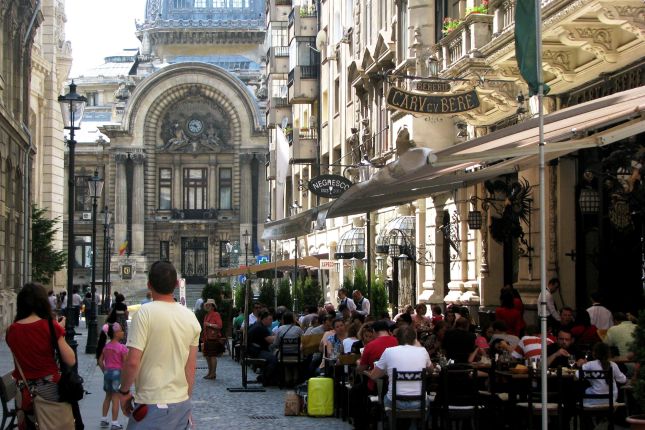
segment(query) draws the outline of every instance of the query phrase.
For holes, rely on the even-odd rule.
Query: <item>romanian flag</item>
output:
[[[128,242],[126,239],[119,247],[119,254],[120,256],[124,255],[127,250],[128,246]]]

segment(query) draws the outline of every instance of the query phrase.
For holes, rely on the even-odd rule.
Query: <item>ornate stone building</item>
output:
[[[275,202],[300,202],[297,212],[266,225],[265,239],[275,239],[292,259],[296,243],[301,255],[343,255],[335,249],[356,226],[355,218],[367,219],[364,236],[372,272],[399,292],[399,306],[410,300],[432,303],[459,303],[475,307],[497,305],[501,286],[513,283],[532,307],[540,287],[539,258],[547,259],[548,276],[560,276],[564,287],[557,303],[582,308],[588,306],[590,292],[602,291],[612,309],[626,309],[640,304],[645,253],[639,243],[645,235],[642,199],[643,131],[642,108],[638,101],[644,91],[642,1],[556,0],[542,1],[544,81],[552,88],[545,100],[547,155],[546,183],[539,184],[537,162],[537,104],[518,71],[515,50],[515,1],[346,0],[337,2],[292,1],[288,24],[289,40],[288,95],[298,86],[298,55],[306,57],[306,52],[291,48],[299,32],[309,32],[316,25],[315,50],[320,53],[318,153],[311,157],[323,173],[342,173],[357,183],[335,201],[313,197],[305,185],[311,167],[293,165],[280,177],[279,166],[268,168],[274,185],[286,180],[284,189],[272,185]],[[547,187],[547,247],[539,250],[538,187]],[[332,273],[328,300],[351,267],[338,263],[339,274]],[[290,116],[294,134],[299,100],[292,98]],[[360,160],[368,159],[370,175],[359,177]],[[459,98],[476,94],[478,105],[468,105]],[[285,115],[270,105],[267,116]],[[319,17],[315,23],[304,21],[311,14]],[[393,89],[399,95],[388,100]]]
[[[48,210],[48,216],[54,218],[63,215],[63,155],[64,149],[61,120],[56,100],[71,65],[70,47],[64,36],[64,0],[45,0],[41,2],[24,0],[20,1],[5,1],[0,4],[0,333],[14,318],[16,294],[22,284],[30,279],[31,268],[30,253],[30,208],[33,203]],[[57,248],[62,249],[62,228],[55,240]],[[55,276],[54,285],[64,285],[64,276]]]
[[[203,284],[210,273],[244,261],[231,262],[231,250],[247,231],[251,237],[249,260],[262,251],[258,240],[268,208],[264,171],[267,144],[263,117],[260,113],[266,95],[261,83],[260,63],[264,54],[264,4],[258,0],[203,1],[162,0],[147,2],[145,20],[136,28],[142,47],[106,58],[106,63],[77,77],[75,81],[90,101],[77,148],[77,184],[84,184],[95,169],[106,182],[99,213],[107,208],[112,217],[110,229],[111,275],[112,290],[129,293],[144,289],[146,273],[150,264],[159,259],[172,261],[189,284]],[[81,198],[77,190],[76,237],[78,259],[74,283],[88,284],[91,265],[85,257],[91,228],[91,201]],[[99,234],[97,270],[101,270],[103,234]],[[101,212],[97,220],[102,227],[104,218]]]

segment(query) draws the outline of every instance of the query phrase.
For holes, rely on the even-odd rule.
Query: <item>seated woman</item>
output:
[[[609,361],[610,355],[608,346],[601,342],[595,344],[593,348],[593,354],[594,360],[588,362],[582,365],[582,370],[589,371],[606,371],[611,369],[613,373],[613,401],[616,402],[618,393],[617,383],[623,384],[626,383],[626,376],[621,372],[616,363]],[[608,394],[609,390],[608,382],[603,379],[589,379],[591,386],[585,389],[585,394]],[[607,401],[603,399],[583,399],[583,407],[603,404]]]
[[[276,332],[271,348],[278,351],[281,339],[295,339],[301,337],[304,333],[300,326],[294,322],[294,314],[290,311],[286,311],[282,316],[282,321]],[[286,354],[295,353],[295,351],[286,349],[297,345],[286,345],[284,347]]]

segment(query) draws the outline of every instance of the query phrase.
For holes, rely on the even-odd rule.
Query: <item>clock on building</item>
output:
[[[188,130],[191,134],[196,135],[200,134],[203,130],[203,122],[197,118],[193,118],[188,121],[187,126]]]

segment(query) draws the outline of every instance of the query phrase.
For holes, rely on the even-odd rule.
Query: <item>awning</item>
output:
[[[264,229],[262,237],[263,240],[284,240],[306,235],[312,232],[314,228],[314,221],[316,221],[316,225],[319,226],[322,218],[322,225],[324,228],[324,221],[326,217],[326,212],[332,203],[327,203],[322,205],[283,219],[266,223],[264,225]]]
[[[293,271],[296,265],[296,259],[288,259],[275,262],[271,262],[243,267],[227,269],[208,275],[209,278],[233,277],[243,275],[250,273],[256,273],[266,271],[275,271],[276,269],[282,271]],[[297,268],[319,269],[320,265],[320,259],[316,256],[304,256],[297,259]]]
[[[335,201],[327,211],[327,217],[347,216],[405,203],[430,195],[460,188],[531,166],[536,166],[539,141],[538,118],[533,118],[520,124],[497,131],[476,139],[435,152],[436,162],[429,159],[430,150],[426,148],[411,149],[376,173],[368,180],[352,187]],[[545,159],[553,159],[584,148],[599,147],[645,131],[645,87],[639,87],[555,112],[544,117],[545,142]]]

